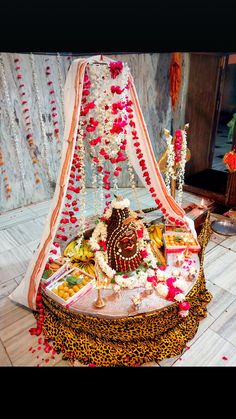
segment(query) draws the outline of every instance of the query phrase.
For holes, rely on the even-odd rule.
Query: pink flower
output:
[[[174,301],[175,296],[180,293],[182,293],[182,289],[181,291],[178,287],[171,286],[170,288],[169,286],[169,291],[167,297],[168,300],[173,301]]]
[[[145,230],[141,229],[136,231],[137,233],[138,238],[143,238],[144,234],[144,231]]]
[[[183,309],[184,311],[189,310],[191,306],[190,306],[189,302],[185,301],[184,301],[179,304],[179,308],[182,312]]]
[[[157,282],[157,277],[155,276],[148,276],[147,279],[148,282],[150,282],[155,286]]]
[[[146,258],[148,255],[148,253],[146,249],[142,249],[140,252],[140,253],[142,257],[142,258]]]

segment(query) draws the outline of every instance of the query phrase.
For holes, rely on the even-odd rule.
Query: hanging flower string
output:
[[[65,124],[64,107],[64,83],[61,69],[62,65],[61,60],[61,56],[58,52],[56,57],[57,61],[58,75],[59,81],[59,85],[61,98],[62,112],[63,128]]]
[[[181,205],[183,197],[183,190],[185,171],[186,162],[187,148],[187,137],[186,130],[188,127],[188,125],[186,125],[184,130],[177,130],[176,132],[175,143],[176,162],[180,164],[178,165],[177,170],[177,174],[178,184],[177,197],[176,201]]]
[[[172,217],[163,206],[161,202],[157,197],[156,199],[157,195],[154,187],[152,184],[149,171],[148,170],[148,164],[145,160],[142,151],[141,144],[140,144],[138,135],[136,129],[136,125],[133,119],[133,117],[132,102],[130,100],[129,108],[128,112],[129,112],[128,118],[129,118],[128,130],[131,135],[133,140],[133,144],[138,158],[140,167],[143,173],[143,177],[147,186],[149,186],[149,190],[151,194],[152,197],[154,198],[158,208],[160,209],[163,214],[171,223],[175,223],[177,225],[182,225],[186,224],[180,219]]]
[[[55,90],[54,90],[52,77],[51,76],[51,67],[48,65],[46,68],[45,72],[47,79],[47,84],[50,97],[51,113],[50,111],[53,126],[53,130],[54,136],[57,140],[58,143],[59,135],[58,118],[57,107]]]
[[[29,104],[26,96],[25,85],[23,81],[23,77],[21,73],[20,59],[15,57],[14,61],[17,81],[18,83],[18,89],[21,100],[22,112],[26,134],[26,138],[28,143],[32,163],[35,167],[38,163],[38,160],[36,152],[36,147],[34,142],[32,130],[32,126],[30,114]],[[39,176],[39,172],[37,169],[34,171],[34,175],[36,184],[40,183],[41,181],[40,177]]]
[[[174,139],[170,134],[170,132],[166,129],[164,129],[164,133],[166,137],[167,147],[167,165],[165,179],[166,186],[169,193],[172,193],[170,188],[171,184],[171,180],[177,180],[178,184],[177,195],[176,201],[180,204],[182,203],[183,191],[184,179],[186,162],[187,150],[187,135],[186,131],[190,125],[186,124],[183,130],[176,130],[175,132]]]
[[[21,148],[19,144],[19,138],[17,135],[17,130],[15,120],[14,110],[10,99],[9,91],[6,79],[6,73],[3,56],[0,53],[0,67],[1,77],[3,85],[4,96],[7,104],[6,108],[8,115],[10,124],[11,134],[13,138],[14,147],[16,152],[16,155],[19,166],[20,171],[20,175],[22,179],[22,187],[24,191],[24,189],[25,169],[23,163],[23,158]]]
[[[172,137],[167,129],[165,129],[164,132],[166,137],[167,147],[167,166],[166,170],[165,179],[166,187],[169,193],[171,193],[171,179],[173,179],[175,175],[174,172],[175,157],[174,148],[172,141]]]
[[[11,198],[11,194],[12,190],[10,186],[9,181],[7,174],[7,170],[5,166],[5,163],[2,149],[0,147],[0,162],[1,174],[3,179],[4,187],[5,194],[7,199]]]
[[[43,162],[45,162],[46,169],[50,183],[51,182],[55,181],[52,177],[51,173],[49,157],[49,151],[46,133],[45,126],[42,115],[43,115],[42,109],[41,106],[41,102],[39,92],[37,75],[35,67],[35,63],[33,54],[31,52],[30,57],[31,64],[32,70],[32,74],[34,90],[37,105],[38,109],[39,123],[40,121],[41,136],[43,144],[43,152],[42,154],[43,158]]]

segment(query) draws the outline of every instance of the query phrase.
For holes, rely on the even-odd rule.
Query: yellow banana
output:
[[[162,253],[159,249],[157,245],[153,242],[151,242],[151,249],[154,255],[158,261],[159,262],[163,265],[167,264],[166,263],[166,261]]]
[[[155,230],[160,240],[162,240],[162,232],[160,227],[158,226],[160,225],[155,225]]]
[[[162,242],[158,236],[156,229],[155,230],[153,234],[153,238],[158,247],[161,247],[163,243]]]

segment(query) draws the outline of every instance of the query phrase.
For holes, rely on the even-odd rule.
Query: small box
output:
[[[166,224],[165,227],[165,233],[171,233],[169,232],[178,233],[185,233],[191,231],[189,230],[184,226],[179,226],[170,224]]]
[[[169,231],[171,232],[165,233],[163,234],[163,238],[165,249],[165,253],[166,257],[170,254],[176,253],[180,253],[186,250],[187,248],[190,252],[195,253],[199,253],[200,249],[200,246],[198,242],[193,236],[191,233],[176,233]]]
[[[43,278],[41,279],[44,284],[48,285],[53,281],[57,279],[62,275],[68,271],[69,269],[70,271],[70,267],[68,263],[65,264],[60,267],[62,268],[60,268],[49,277],[47,278]]]
[[[85,277],[85,276],[90,278],[90,276],[82,273],[76,268],[72,268],[63,273],[52,281],[47,286],[45,289],[46,295],[47,293],[50,297],[64,306],[70,305],[71,304],[75,301],[82,297],[82,296],[93,288],[93,284],[95,283],[95,277],[93,280],[91,276],[91,278],[89,282],[81,287],[81,288],[72,295],[69,298],[65,299],[53,291],[53,290],[61,285],[65,282],[66,282],[66,277],[70,275],[76,276],[81,282],[81,284]],[[68,288],[73,290],[73,286],[69,287]]]

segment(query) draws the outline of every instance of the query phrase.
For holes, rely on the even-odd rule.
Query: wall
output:
[[[33,85],[31,62],[29,54],[13,54],[3,53],[2,57],[6,70],[6,78],[16,125],[18,146],[20,151],[22,163],[26,174],[25,179],[21,179],[21,171],[17,159],[16,148],[9,121],[9,109],[3,93],[3,81],[0,77],[0,148],[3,154],[5,165],[0,168],[6,171],[1,173],[0,182],[0,213],[29,204],[39,202],[51,198],[53,194],[59,166],[61,146],[63,139],[63,116],[59,74],[62,73],[62,83],[64,83],[70,61],[68,56],[60,55],[59,60],[56,55],[34,55],[40,101],[46,134],[45,138],[40,127],[39,112]],[[165,150],[165,139],[162,133],[164,128],[171,129],[171,119],[175,130],[185,124],[184,117],[189,68],[189,54],[183,54],[183,67],[182,71],[183,77],[179,103],[173,116],[169,94],[169,83],[168,76],[171,54],[156,54],[134,54],[110,55],[111,58],[127,62],[132,73],[156,157],[158,159]],[[21,72],[25,86],[26,95],[31,116],[35,149],[38,160],[38,165],[32,164],[29,145],[26,139],[26,133],[23,123],[22,111],[14,60],[17,56],[20,60]],[[58,118],[59,137],[57,141],[53,135],[54,128],[52,122],[49,89],[47,84],[48,80],[45,73],[47,65],[51,67],[51,77],[55,93]],[[124,172],[119,185],[123,187],[129,187],[129,182]],[[12,190],[10,198],[6,197],[5,188],[6,181]],[[36,167],[39,173],[40,183],[35,184],[34,173]],[[43,155],[47,149],[47,158]],[[87,164],[87,172],[90,172],[90,168]],[[4,181],[4,177],[9,179]],[[88,181],[87,186],[91,186]]]

